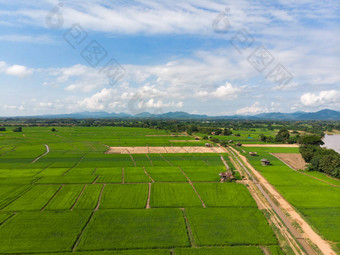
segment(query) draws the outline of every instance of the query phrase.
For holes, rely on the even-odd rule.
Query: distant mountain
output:
[[[213,119],[217,120],[228,119],[238,119],[261,120],[340,120],[340,111],[325,109],[317,112],[304,112],[300,111],[292,113],[279,113],[281,112],[264,113],[253,115],[241,115],[219,116],[211,116],[203,115],[191,114],[181,111],[164,113],[162,114],[152,114],[148,112],[145,112],[133,115],[124,113],[108,113],[104,111],[96,112],[84,112],[67,114],[45,115],[34,116],[16,117],[14,118],[30,118],[53,119],[71,118],[74,119],[90,119],[88,118],[97,119],[111,118],[124,119],[134,119],[138,118],[140,119],[144,118],[157,119],[184,119],[209,120]]]
[[[277,120],[340,120],[340,112],[332,110],[326,109],[320,111],[316,112],[300,112],[302,111],[291,113],[278,113],[280,112],[274,113],[264,113],[253,116],[260,119]]]

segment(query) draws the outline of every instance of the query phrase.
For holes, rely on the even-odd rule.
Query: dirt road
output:
[[[48,145],[44,144],[44,145],[46,148],[46,152],[39,156],[35,159],[32,161],[32,164],[36,162],[42,157],[48,154],[50,150]]]

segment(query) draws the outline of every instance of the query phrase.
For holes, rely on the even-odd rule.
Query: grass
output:
[[[189,208],[187,211],[188,218],[194,237],[195,243],[201,246],[204,245],[273,245],[278,244],[274,234],[261,211],[256,208]]]
[[[73,212],[53,212],[47,211],[45,212],[24,212],[14,216],[11,219],[1,226],[0,237],[0,252],[9,253],[40,252],[71,251],[73,245],[76,239],[91,213],[85,211]]]
[[[189,183],[153,183],[151,189],[151,197],[150,206],[154,208],[167,207],[175,207],[182,208],[180,207],[202,206],[200,201],[197,195]]]
[[[83,187],[84,186],[78,185],[67,185],[62,187],[62,188],[57,194],[49,203],[46,208],[46,210],[66,210],[70,209],[78,197]]]
[[[200,195],[206,206],[211,207],[257,207],[256,203],[252,197],[248,190],[243,184],[233,183],[195,183],[194,185],[197,191]]]
[[[129,208],[145,208],[147,200],[148,192],[148,184],[113,184],[111,185],[107,185],[104,189],[100,204],[100,209],[111,209],[118,208],[122,209]]]
[[[58,190],[61,187],[58,185],[38,185],[40,186],[35,186],[16,200],[2,210],[9,211],[34,210],[41,210],[49,201],[52,197]]]
[[[94,250],[99,249],[103,250],[108,249],[161,248],[180,247],[189,246],[189,240],[186,231],[185,224],[181,210],[177,209],[150,209],[148,210],[103,210],[95,213],[80,242],[78,250]]]

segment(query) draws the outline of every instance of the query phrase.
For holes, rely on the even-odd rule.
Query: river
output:
[[[340,153],[340,135],[329,135],[325,134],[324,138],[322,139],[325,144],[321,147],[326,147],[330,149],[332,149],[339,153]]]

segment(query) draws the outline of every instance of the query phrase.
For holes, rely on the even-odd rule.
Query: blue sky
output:
[[[337,0],[321,1],[300,0],[256,1],[245,0],[225,1],[188,0],[179,2],[167,0],[159,1],[147,0],[125,1],[90,0],[56,1],[52,0],[22,1],[15,0],[9,1],[0,0],[0,116],[15,116],[64,113],[87,111],[123,112],[135,114],[145,111],[156,113],[175,111],[212,115],[251,114],[270,112],[314,111],[325,108],[340,110],[340,4]],[[103,71],[103,67],[111,71],[109,76]],[[93,48],[93,40],[101,47]],[[100,51],[93,55],[93,49]],[[67,40],[76,48],[71,47]]]

